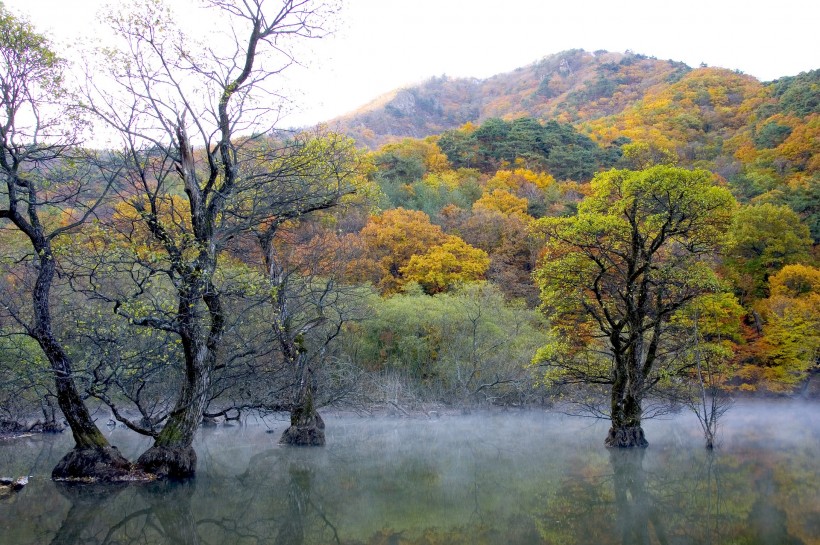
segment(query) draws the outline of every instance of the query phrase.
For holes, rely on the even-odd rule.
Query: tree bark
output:
[[[648,446],[641,424],[642,409],[640,396],[634,392],[634,384],[625,370],[616,371],[616,378],[612,387],[611,410],[611,426],[604,444],[608,447],[620,448],[643,447]]]
[[[295,407],[291,411],[291,426],[284,431],[280,439],[280,443],[297,446],[323,446],[325,442],[325,423],[315,408],[311,386],[304,388],[304,393]]]
[[[116,447],[111,446],[94,422],[74,382],[72,362],[53,332],[49,301],[50,291],[55,273],[56,265],[50,246],[46,240],[34,240],[34,244],[39,260],[38,275],[32,295],[35,323],[31,333],[42,349],[51,366],[54,377],[58,404],[72,432],[76,446],[61,459],[52,471],[52,479],[57,480],[105,481],[117,481],[138,478],[133,472],[133,465],[121,455]]]
[[[291,410],[291,426],[284,431],[280,439],[280,443],[297,446],[323,446],[325,442],[325,425],[315,406],[312,379],[312,374],[303,354],[299,353],[296,357],[299,380],[297,394]]]
[[[185,334],[183,338],[186,365],[185,376],[178,400],[165,425],[156,438],[154,444],[138,458],[137,465],[144,471],[155,475],[159,478],[182,479],[194,477],[196,469],[197,457],[192,445],[195,433],[199,427],[207,404],[211,378],[211,372],[214,354],[202,340],[193,335]]]

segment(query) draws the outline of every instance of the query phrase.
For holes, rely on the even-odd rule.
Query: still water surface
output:
[[[695,418],[682,414],[669,420],[647,422],[648,450],[610,451],[602,446],[608,424],[541,411],[506,411],[434,418],[378,418],[340,415],[327,417],[328,446],[318,449],[280,447],[276,442],[286,423],[280,421],[251,421],[242,426],[202,429],[196,441],[200,469],[194,482],[111,486],[64,486],[49,481],[50,469],[70,446],[70,436],[45,436],[0,443],[0,475],[33,475],[28,486],[18,494],[0,500],[0,545],[37,544],[345,544],[349,545],[522,544],[820,544],[820,404],[738,404],[725,416],[718,451],[706,453]],[[116,428],[109,437],[128,456],[135,457],[148,443],[124,430]]]

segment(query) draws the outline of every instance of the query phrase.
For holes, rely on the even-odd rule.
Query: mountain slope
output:
[[[331,125],[352,136],[361,144],[373,148],[404,137],[420,138],[458,127],[467,122],[479,122],[492,117],[511,119],[524,116],[570,122],[594,119],[620,112],[640,98],[651,88],[677,81],[692,69],[681,63],[659,60],[631,53],[587,52],[580,50],[571,50],[547,57],[531,65],[482,80],[461,78],[435,77],[417,86],[397,90],[378,98],[354,112],[332,121]]]

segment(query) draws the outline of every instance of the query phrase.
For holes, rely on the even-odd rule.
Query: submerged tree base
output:
[[[605,441],[606,446],[612,448],[630,448],[637,447],[644,448],[648,446],[648,442],[645,438],[644,432],[641,426],[632,426],[616,427],[612,426]]]
[[[171,447],[154,445],[140,456],[137,462],[137,466],[146,473],[150,473],[161,479],[185,479],[193,477],[195,473],[197,461],[196,453],[192,447]]]
[[[74,448],[62,458],[52,472],[52,479],[56,481],[93,483],[139,481],[153,480],[155,476],[145,474],[123,457],[115,446],[92,448]]]
[[[316,412],[313,417],[303,424],[293,424],[283,432],[279,442],[283,444],[297,446],[321,446],[325,445],[325,425],[320,415]]]

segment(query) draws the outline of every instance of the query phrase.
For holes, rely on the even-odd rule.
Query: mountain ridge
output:
[[[467,122],[478,123],[492,117],[507,119],[526,116],[570,122],[582,119],[573,108],[560,105],[588,98],[597,100],[614,91],[621,92],[621,102],[639,97],[645,88],[690,70],[685,64],[674,61],[664,61],[631,52],[619,53],[600,51],[590,53],[577,48],[545,57],[526,66],[484,78],[452,78],[445,75],[432,77],[418,84],[398,88],[376,97],[355,110],[330,120],[328,124],[353,137],[362,145],[375,149],[386,143],[406,137],[421,138],[459,127]],[[610,114],[626,106],[626,102],[613,104],[600,104],[599,116]],[[600,72],[616,68],[620,81],[601,77]]]
[[[657,93],[692,73],[706,69],[705,64],[696,69],[675,60],[662,60],[627,50],[623,53],[603,51],[588,52],[581,49],[572,49],[544,57],[528,65],[484,78],[434,76],[420,83],[401,87],[378,96],[356,109],[329,121],[327,125],[354,138],[360,145],[373,149],[406,138],[423,138],[457,128],[467,123],[478,124],[493,117],[509,120],[524,116],[579,125],[624,112],[651,93]],[[722,68],[710,68],[724,74],[754,79],[762,86],[769,85],[739,71]]]

